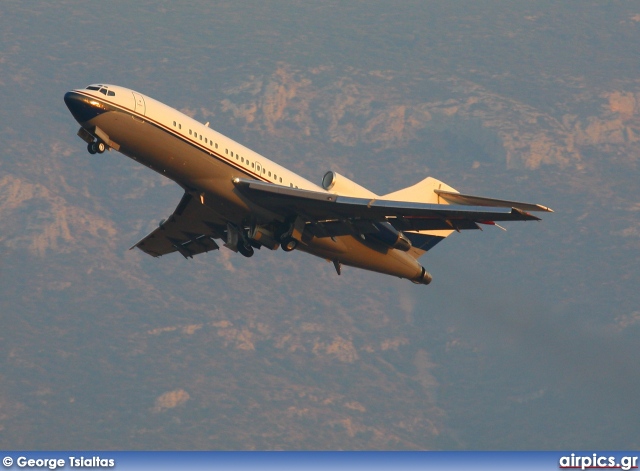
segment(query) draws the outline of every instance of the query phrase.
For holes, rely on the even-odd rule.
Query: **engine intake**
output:
[[[328,171],[324,176],[322,180],[322,187],[326,190],[340,195],[367,198],[376,198],[379,196],[358,184],[334,171]]]

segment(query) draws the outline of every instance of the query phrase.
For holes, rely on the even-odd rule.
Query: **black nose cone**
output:
[[[105,112],[106,110],[102,103],[99,100],[87,97],[77,92],[71,91],[64,94],[64,101],[69,110],[76,120],[81,124],[89,121],[100,114]]]

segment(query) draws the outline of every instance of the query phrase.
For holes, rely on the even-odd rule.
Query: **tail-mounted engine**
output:
[[[373,232],[367,232],[364,236],[366,240],[378,242],[392,248],[404,251],[408,251],[411,249],[412,245],[408,238],[403,233],[398,231],[388,222],[373,222],[372,224],[377,231]]]
[[[418,284],[422,284],[426,285],[430,284],[432,280],[432,276],[426,271],[424,267],[422,267],[421,274],[417,277],[411,280],[413,283]]]
[[[322,180],[322,187],[326,190],[340,195],[367,198],[378,198],[378,195],[347,178],[333,171],[328,171],[324,176]]]

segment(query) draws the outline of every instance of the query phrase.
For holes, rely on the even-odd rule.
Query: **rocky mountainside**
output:
[[[637,293],[640,195],[638,183],[640,89],[628,56],[637,44],[638,12],[618,4],[609,10],[585,1],[577,13],[558,6],[517,2],[507,9],[492,1],[483,12],[471,1],[462,12],[448,2],[411,3],[391,11],[385,2],[363,7],[293,2],[255,3],[253,16],[233,3],[194,2],[195,12],[180,12],[169,2],[119,3],[117,9],[68,0],[56,6],[8,1],[0,10],[0,30],[5,47],[0,56],[0,441],[5,449],[369,449],[638,448],[637,395],[640,391],[635,341],[640,323]],[[89,157],[61,98],[67,90],[99,81],[123,84],[162,100],[316,182],[331,168],[380,193],[393,191],[433,174],[463,192],[538,202],[557,210],[538,224],[512,224],[506,233],[455,234],[423,258],[435,281],[428,287],[350,268],[338,277],[330,263],[298,253],[260,251],[249,261],[225,249],[187,261],[175,254],[157,259],[127,249],[175,209],[181,188],[115,152]]]

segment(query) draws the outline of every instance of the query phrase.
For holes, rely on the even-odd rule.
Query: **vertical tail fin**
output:
[[[385,195],[381,197],[382,199],[396,201],[417,202],[435,204],[449,204],[446,200],[438,195],[435,190],[457,193],[457,191],[448,185],[432,177],[428,177],[414,185]]]
[[[427,178],[409,187],[382,196],[381,199],[396,201],[416,202],[434,204],[449,204],[449,202],[440,196],[435,190],[446,191],[444,192],[459,193],[448,185],[432,177]],[[404,233],[411,242],[413,246],[409,252],[416,259],[454,232],[453,230],[439,230],[437,231],[404,231]]]

